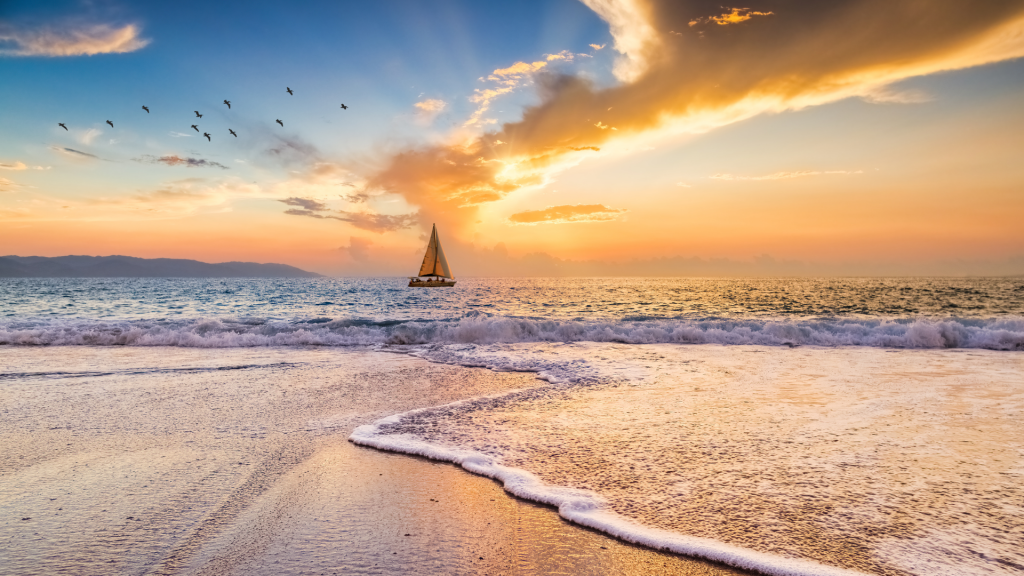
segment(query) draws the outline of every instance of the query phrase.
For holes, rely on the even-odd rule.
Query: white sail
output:
[[[433,227],[431,236],[418,276],[438,276],[448,278],[453,278],[441,245],[437,232],[435,223]]]

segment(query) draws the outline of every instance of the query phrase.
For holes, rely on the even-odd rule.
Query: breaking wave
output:
[[[676,343],[680,344],[858,346],[905,348],[978,348],[996,350],[1024,350],[1024,316],[1007,316],[987,319],[931,318],[778,320],[682,319],[629,318],[618,321],[540,319],[469,314],[464,317],[444,320],[376,320],[312,318],[299,321],[284,321],[259,318],[204,318],[173,320],[133,320],[115,321],[57,318],[0,321],[0,345],[180,346],[212,348],[270,346],[374,346],[448,344],[494,344],[540,342],[609,342],[631,344]]]

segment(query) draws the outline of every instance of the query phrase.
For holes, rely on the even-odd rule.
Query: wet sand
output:
[[[627,544],[562,520],[553,509],[512,498],[496,483],[447,464],[358,447],[346,441],[353,428],[393,413],[542,384],[531,376],[433,364],[406,355],[331,349],[40,348],[1,347],[0,358],[0,574],[682,574],[691,575],[742,574],[736,570]]]

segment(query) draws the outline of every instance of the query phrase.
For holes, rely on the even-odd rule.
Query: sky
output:
[[[414,275],[434,223],[455,275],[785,275],[1024,274],[1024,1],[760,0],[733,5],[701,0],[564,0],[512,2],[384,0],[377,2],[154,2],[4,0],[0,10],[0,256],[113,255],[285,263],[328,275]]]

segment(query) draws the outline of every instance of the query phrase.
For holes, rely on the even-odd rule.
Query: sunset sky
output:
[[[0,17],[0,255],[122,255],[286,263],[329,275],[414,274],[434,222],[456,275],[638,273],[1024,273],[1024,1],[788,0],[746,2],[642,0],[291,2],[53,2],[6,0]]]

